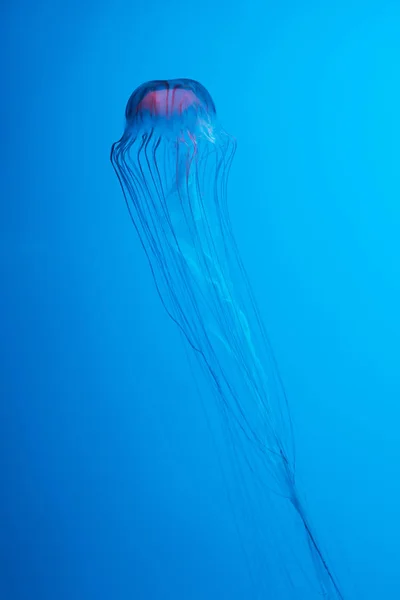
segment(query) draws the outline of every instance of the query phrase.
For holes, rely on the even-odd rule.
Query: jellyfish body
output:
[[[291,576],[291,562],[287,567],[291,598],[342,597],[337,584],[313,536],[296,489],[295,474],[295,456],[291,420],[285,393],[268,339],[233,235],[227,204],[227,180],[236,146],[235,140],[219,124],[212,98],[200,83],[188,79],[148,82],[134,91],[126,107],[126,126],[122,138],[112,146],[111,160],[120,182],[131,218],[149,262],[159,296],[170,318],[176,323],[203,366],[224,416],[230,423],[233,444],[240,445],[242,465],[274,502],[290,504],[304,533],[318,581],[296,585]],[[272,578],[265,588],[276,599],[289,597],[287,588]],[[291,553],[284,552],[283,560],[291,561]]]

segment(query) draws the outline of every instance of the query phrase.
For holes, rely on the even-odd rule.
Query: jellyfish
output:
[[[126,125],[121,139],[112,145],[111,161],[120,183],[129,214],[147,258],[160,300],[166,312],[179,329],[185,342],[200,364],[213,392],[213,396],[229,429],[229,438],[235,453],[235,465],[245,488],[251,480],[258,504],[258,512],[252,512],[254,529],[265,530],[259,537],[257,555],[265,542],[269,549],[257,570],[262,572],[263,584],[254,583],[252,597],[281,599],[344,598],[313,532],[297,487],[294,437],[288,402],[273,352],[233,232],[227,199],[228,176],[236,149],[236,140],[221,127],[211,95],[199,82],[189,79],[151,81],[138,87],[129,98],[125,111]]]

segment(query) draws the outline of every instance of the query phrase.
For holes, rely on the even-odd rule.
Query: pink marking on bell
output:
[[[146,110],[150,111],[152,114],[167,117],[172,116],[177,114],[180,115],[191,106],[200,103],[197,97],[192,91],[179,88],[171,89],[162,89],[149,92],[142,100],[137,107],[137,111]]]

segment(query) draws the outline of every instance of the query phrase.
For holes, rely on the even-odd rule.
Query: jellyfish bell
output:
[[[147,82],[135,90],[128,101],[125,114],[126,118],[126,128],[134,130],[138,128],[161,133],[166,136],[188,143],[196,144],[203,136],[211,142],[216,114],[215,106],[209,92],[199,83],[191,79],[167,80]]]

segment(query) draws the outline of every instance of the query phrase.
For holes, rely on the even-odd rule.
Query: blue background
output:
[[[0,597],[9,600],[172,599],[243,598],[243,570],[208,431],[179,336],[163,312],[109,160],[110,145],[122,134],[124,106],[132,90],[146,79],[188,77],[200,80],[211,92],[224,125],[239,141],[230,181],[230,204],[236,235],[267,325],[290,399],[298,449],[299,476],[314,523],[348,599],[400,598],[399,541],[400,260],[399,151],[400,127],[400,8],[397,2],[339,1],[162,2],[16,0],[1,7],[2,82],[1,321],[1,394]]]

